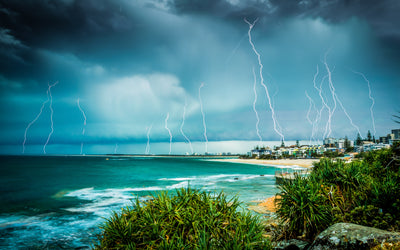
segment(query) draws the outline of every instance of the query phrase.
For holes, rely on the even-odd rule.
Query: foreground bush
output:
[[[288,228],[287,233],[289,237],[302,236],[306,238],[313,238],[318,233],[327,228],[332,223],[331,207],[329,206],[327,197],[324,195],[323,190],[320,185],[309,181],[309,178],[298,175],[292,180],[285,180],[278,186],[280,190],[279,196],[276,200],[278,206],[277,213],[284,222],[288,222]]]
[[[310,175],[305,177],[299,176],[292,180],[283,181],[278,187],[281,191],[277,194],[281,197],[277,202],[277,213],[283,221],[288,223],[286,235],[290,237],[302,236],[306,239],[311,240],[320,232],[336,222],[349,222],[366,226],[371,226],[387,230],[400,231],[400,144],[394,144],[392,148],[365,153],[362,160],[349,163],[345,163],[339,160],[323,159],[316,163]]]
[[[253,216],[249,213],[239,212],[239,203],[236,197],[230,200],[222,193],[212,194],[188,188],[177,190],[176,196],[170,196],[166,191],[154,196],[151,200],[141,203],[137,200],[133,206],[124,208],[121,213],[115,213],[102,226],[102,232],[99,236],[99,242],[98,249],[262,249],[270,248],[269,242],[263,238],[263,227],[258,218]]]

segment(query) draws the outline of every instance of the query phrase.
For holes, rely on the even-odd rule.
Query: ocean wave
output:
[[[163,178],[157,179],[160,181],[187,181],[194,180],[197,178],[195,177],[181,177],[177,178]]]
[[[92,232],[99,229],[97,225],[103,220],[100,218],[89,218],[86,216],[81,216],[61,215],[58,213],[46,213],[42,214],[29,216],[27,215],[8,215],[2,214],[0,217],[0,230],[7,230],[7,237],[1,240],[3,245],[8,247],[5,249],[27,249],[36,248],[41,249],[48,248],[52,241],[55,246],[49,248],[59,248],[61,244],[65,244],[65,248],[85,247],[89,247],[90,243],[94,240]]]
[[[215,182],[233,182],[243,180],[248,180],[258,178],[270,178],[274,177],[274,175],[244,174],[220,174],[216,175],[200,176],[185,177],[165,178],[157,179],[160,181],[190,181],[190,184],[194,185],[197,184],[206,184],[211,183],[215,184]]]

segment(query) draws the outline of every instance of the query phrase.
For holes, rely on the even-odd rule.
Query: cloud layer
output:
[[[199,103],[198,89],[203,82],[202,95],[208,128],[208,138],[212,141],[243,140],[257,140],[255,125],[256,119],[252,106],[254,98],[252,69],[258,70],[257,58],[251,49],[247,36],[248,26],[242,19],[258,20],[252,31],[253,41],[259,52],[264,66],[264,77],[269,88],[278,121],[287,140],[309,139],[312,127],[307,123],[308,100],[303,92],[307,91],[320,109],[322,104],[312,82],[318,64],[320,71],[318,80],[326,97],[330,95],[328,83],[322,81],[324,74],[323,55],[329,50],[327,60],[333,71],[332,77],[338,96],[363,133],[372,129],[367,84],[351,70],[364,72],[370,81],[376,103],[375,107],[377,133],[384,136],[395,124],[390,124],[390,115],[398,109],[400,46],[400,20],[397,14],[400,9],[398,1],[382,1],[310,0],[294,1],[260,0],[245,1],[235,0],[200,1],[165,0],[115,1],[72,0],[55,1],[24,1],[16,0],[0,2],[0,123],[2,128],[0,138],[3,145],[21,144],[25,127],[36,115],[46,97],[47,84],[58,80],[59,84],[52,89],[55,129],[51,142],[55,144],[106,143],[146,143],[146,128],[152,124],[152,141],[169,142],[169,136],[164,127],[165,116],[170,112],[169,125],[176,142],[186,141],[179,131],[186,99],[185,133],[194,141],[203,141],[203,129]],[[260,112],[260,128],[263,140],[280,140],[274,130],[265,94],[258,76],[256,89],[258,93],[256,109]],[[342,110],[338,107],[332,119],[333,136],[339,137],[347,135],[352,139],[356,132]],[[49,132],[49,108],[29,131],[28,143],[40,145]],[[86,136],[82,136],[82,117],[75,103],[78,97],[87,114]],[[322,117],[319,134],[321,138],[327,118],[325,113]]]

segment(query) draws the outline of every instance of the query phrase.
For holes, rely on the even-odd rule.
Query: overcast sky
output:
[[[54,129],[48,143],[48,153],[79,153],[82,141],[87,153],[104,153],[93,145],[137,144],[137,153],[144,153],[148,131],[151,143],[169,143],[170,137],[166,125],[171,132],[174,143],[181,143],[180,151],[173,149],[173,153],[190,151],[180,130],[184,109],[186,118],[182,131],[193,142],[201,143],[205,141],[199,87],[204,83],[200,93],[207,127],[207,138],[210,142],[238,140],[258,141],[259,137],[256,130],[257,118],[253,108],[255,98],[253,68],[256,74],[257,99],[255,108],[259,116],[259,133],[263,141],[284,140],[309,140],[312,134],[313,126],[308,120],[315,121],[323,103],[313,83],[314,76],[326,103],[318,123],[314,122],[314,137],[320,139],[324,136],[355,138],[359,129],[363,138],[369,130],[378,137],[387,134],[396,127],[391,116],[400,110],[400,2],[396,0],[321,0],[284,1],[274,0],[110,0],[1,0],[0,5],[0,153],[21,153],[25,130],[38,114],[47,98],[48,84],[59,83],[51,88]],[[51,132],[50,101],[44,105],[42,114],[26,132],[26,153],[43,153],[41,148]],[[252,40],[263,65],[262,76],[269,91],[270,103],[262,85],[258,59],[250,44],[248,35],[249,25],[245,22],[245,18],[250,22],[257,21],[251,31]],[[84,117],[77,104],[78,97],[87,119],[84,126]],[[331,74],[331,86],[325,64],[325,55]],[[331,109],[331,130],[326,130]],[[371,94],[366,80],[354,71],[363,73],[369,82]],[[316,105],[311,107],[305,91]],[[168,153],[168,146],[164,149],[153,153]],[[275,131],[272,117],[276,118]]]

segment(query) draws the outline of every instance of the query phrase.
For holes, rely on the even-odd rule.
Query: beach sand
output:
[[[277,196],[273,196],[266,199],[260,203],[256,205],[254,205],[248,206],[248,209],[261,214],[274,213],[276,212],[276,209],[275,200]]]
[[[273,165],[288,166],[297,166],[306,168],[310,168],[313,166],[313,162],[316,162],[320,160],[316,159],[289,159],[269,160],[249,159],[212,159],[212,161],[228,162],[237,163],[253,164],[260,165],[270,165],[275,166]]]

